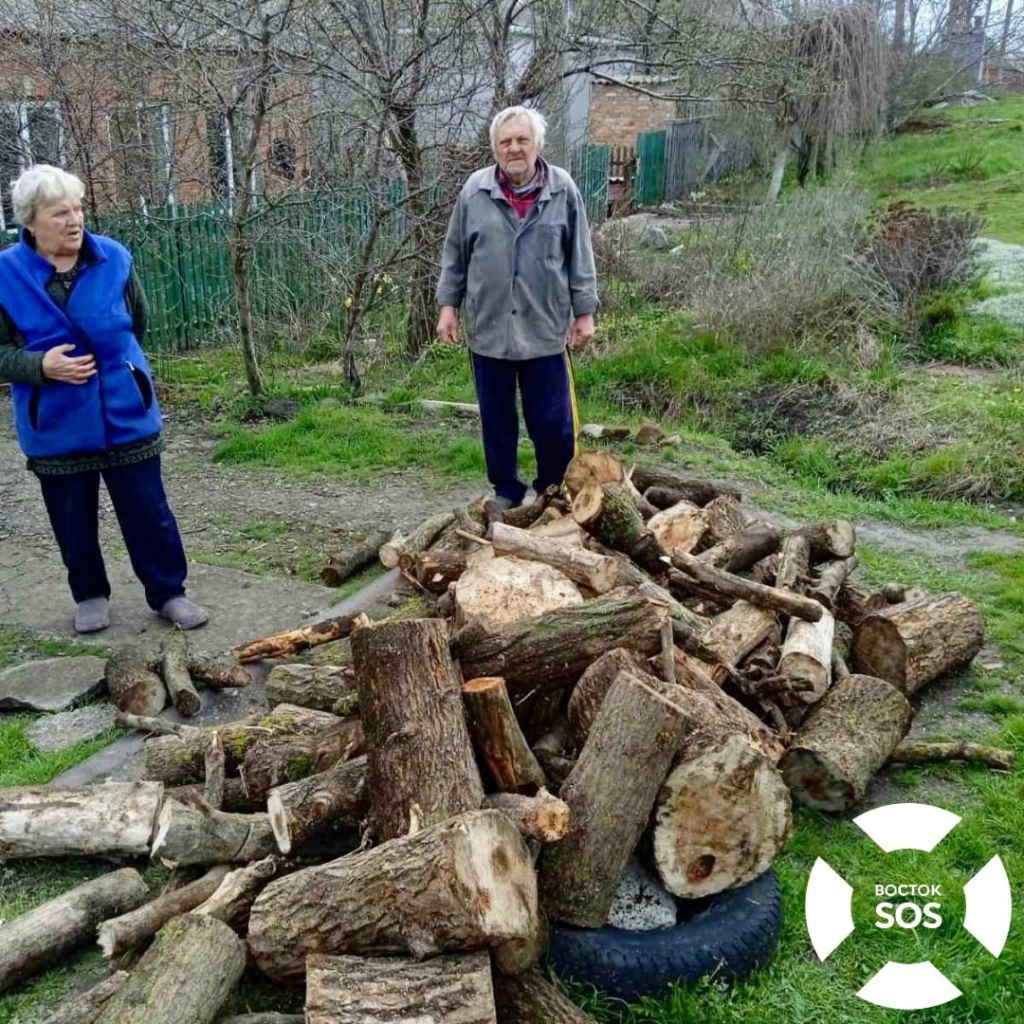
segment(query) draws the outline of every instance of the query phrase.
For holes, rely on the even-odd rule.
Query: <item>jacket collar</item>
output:
[[[482,191],[487,191],[494,200],[507,202],[497,175],[497,164],[484,168],[477,184],[477,190]],[[565,189],[565,183],[562,176],[557,173],[557,169],[548,164],[548,172],[545,176],[545,183],[538,196],[537,202],[543,202],[549,199],[555,194]]]
[[[36,250],[34,236],[23,226],[19,232],[18,254],[24,264],[38,281],[44,284],[49,281],[55,271],[54,265]],[[86,265],[106,262],[106,258],[90,231],[84,230],[80,262]]]

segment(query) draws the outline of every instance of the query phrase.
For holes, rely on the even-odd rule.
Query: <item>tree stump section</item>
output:
[[[152,857],[172,866],[205,865],[247,862],[264,858],[276,852],[277,846],[266,814],[239,815],[208,809],[204,810],[185,806],[172,799],[166,799],[159,816],[157,833],[152,845]]]
[[[191,717],[197,714],[201,708],[201,699],[192,682],[188,665],[188,655],[187,634],[176,627],[164,639],[161,650],[162,675],[169,695],[178,713],[183,717]]]
[[[835,623],[831,613],[826,611],[818,622],[810,623],[797,619],[791,619],[778,667],[779,674],[796,683],[806,684],[810,688],[789,691],[789,696],[795,703],[812,704],[820,700],[831,684],[831,668]]]
[[[695,550],[707,530],[707,521],[704,512],[697,506],[687,501],[680,501],[658,512],[648,520],[647,525],[663,549],[669,552],[679,550],[688,553]]]
[[[664,697],[633,674],[623,672],[607,695],[574,768],[559,791],[570,810],[570,833],[559,843],[545,849],[540,862],[540,885],[546,912],[551,918],[583,927],[603,927],[627,861],[643,831],[661,783],[673,759],[683,733],[691,724],[676,698],[685,699],[685,692],[669,687]]]
[[[140,715],[155,716],[161,712],[167,700],[167,692],[164,682],[149,667],[148,661],[138,648],[123,648],[114,652],[107,661],[105,676],[112,701],[120,711]]]
[[[890,603],[881,591],[868,589],[846,580],[836,596],[832,610],[835,618],[855,630],[868,615],[888,608]]]
[[[464,686],[462,691],[468,714],[469,727],[474,746],[487,770],[495,788],[501,792],[533,794],[547,786],[547,780],[519,725],[503,679],[492,677],[469,680]]]
[[[273,882],[257,897],[250,919],[249,946],[257,965],[274,980],[281,983],[302,981],[309,953],[406,954],[422,959],[444,952],[470,951],[534,934],[538,926],[536,878],[527,848],[513,823],[499,811],[474,811],[371,849],[300,871]]]
[[[573,519],[605,547],[625,554],[651,575],[659,575],[667,571],[666,552],[641,516],[627,487],[614,483],[599,484],[593,483],[583,488],[576,496],[573,503]]]
[[[461,812],[480,808],[484,793],[465,722],[461,681],[450,657],[446,625],[442,620],[426,619],[373,625],[359,630],[352,639],[354,663],[360,686],[360,701],[368,751],[368,785],[371,796],[370,828],[380,842],[409,833],[414,805],[418,806],[419,825],[435,824]]]
[[[313,665],[296,663],[276,665],[269,674],[266,685],[267,699],[272,707],[281,704],[288,704],[330,712],[346,717],[358,713],[358,689],[353,669],[349,666]]]
[[[164,786],[157,782],[108,783],[75,790],[44,787],[13,787],[0,789],[0,861],[24,858],[84,856],[147,856],[164,793]]]
[[[82,884],[5,923],[0,930],[0,992],[24,981],[54,964],[76,949],[90,944],[95,941],[97,927],[106,919],[129,911],[140,905],[147,897],[147,887],[135,869],[125,868]]]
[[[857,628],[854,638],[852,656],[854,672],[885,679],[909,696],[935,678],[970,662],[979,651],[984,641],[984,625],[980,612],[974,603],[959,594],[946,594],[890,606],[866,617]]]
[[[903,693],[884,680],[856,674],[839,681],[811,711],[791,747],[780,764],[785,779],[795,798],[816,809],[829,812],[845,812],[862,798],[873,775],[885,764],[909,730],[913,715],[912,708]]]
[[[623,648],[615,648],[595,660],[585,671],[572,691],[567,708],[567,716],[572,739],[577,749],[582,749],[606,696],[622,672],[632,672],[643,677],[648,671],[647,661],[641,655]]]
[[[217,1019],[220,1009],[240,979],[246,963],[246,946],[228,926],[211,918],[186,914],[172,920],[162,928],[151,948],[144,954],[125,985],[105,1005],[96,1024],[210,1024]]]
[[[512,557],[496,557],[469,568],[458,581],[455,588],[456,626],[460,627],[477,619],[485,628],[494,629],[506,624],[583,603],[583,598],[575,584],[560,571],[548,565]]]
[[[542,789],[535,795],[529,796],[516,793],[500,793],[486,797],[486,806],[502,811],[513,821],[525,839],[543,843],[553,843],[563,839],[568,830],[570,818],[569,809],[565,802]]]
[[[545,564],[557,570],[576,584],[583,586],[598,594],[606,593],[618,586],[619,562],[615,559],[589,551],[578,546],[574,547],[525,530],[519,530],[504,524],[495,524],[492,541],[495,554],[500,558],[506,556]]]
[[[537,970],[512,977],[500,975],[495,976],[496,1001],[499,1024],[594,1024],[594,1020],[580,1009]]]
[[[599,485],[605,483],[621,483],[624,479],[624,472],[621,464],[617,458],[609,452],[597,450],[582,452],[575,456],[567,468],[564,483],[569,495],[574,499],[585,486],[595,482]]]
[[[489,955],[485,952],[443,956],[422,963],[406,958],[393,957],[379,958],[311,955],[307,963],[306,1024],[471,1024],[494,1024],[496,1017]]]

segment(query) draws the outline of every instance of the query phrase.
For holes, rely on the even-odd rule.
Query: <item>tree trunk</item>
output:
[[[451,640],[451,650],[467,677],[502,676],[512,695],[534,689],[557,689],[574,683],[590,663],[612,648],[625,647],[650,656],[660,650],[660,628],[667,615],[666,610],[627,590],[620,589],[575,607],[555,611],[540,617],[509,624],[493,632],[473,623],[458,632]]]
[[[749,523],[739,531],[720,543],[696,556],[699,561],[707,565],[722,569],[728,572],[737,573],[749,568],[761,559],[778,552],[781,541],[781,535],[778,529],[765,522],[756,520]]]
[[[214,919],[188,914],[173,919],[161,929],[153,945],[144,955],[121,990],[107,1002],[96,1024],[212,1024],[222,1006],[240,979],[246,963],[246,946],[228,926]]]
[[[308,953],[405,954],[423,959],[441,952],[469,951],[514,938],[528,938],[537,928],[536,880],[527,847],[512,822],[499,811],[485,810],[470,812],[368,850],[300,871],[271,883],[256,900],[250,920],[249,945],[257,965],[274,980],[282,983],[302,980]]]
[[[391,569],[397,567],[402,554],[416,554],[429,548],[443,531],[454,522],[455,518],[451,512],[435,514],[427,519],[408,535],[397,533],[379,549],[379,558],[385,568]]]
[[[446,624],[442,620],[426,619],[366,626],[353,636],[352,647],[368,751],[368,785],[371,797],[370,829],[380,842],[407,834],[416,814],[420,826],[433,824],[482,805],[482,784],[465,723],[460,679],[449,654]]]
[[[377,561],[381,546],[387,542],[390,535],[380,531],[370,532],[364,541],[358,543],[339,556],[330,556],[327,564],[320,572],[320,579],[328,586],[337,587],[369,565]]]
[[[554,843],[565,837],[569,827],[570,816],[568,805],[542,788],[536,795],[530,796],[514,793],[500,793],[486,797],[486,806],[502,811],[514,822],[524,838],[542,843]]]
[[[559,791],[570,810],[570,832],[559,844],[546,848],[541,858],[539,879],[545,910],[551,918],[583,927],[603,927],[627,862],[646,824],[660,786],[689,722],[680,704],[684,691],[668,687],[664,697],[635,675],[623,672],[607,695],[574,768]]]
[[[270,705],[289,704],[330,712],[345,717],[358,713],[358,689],[353,668],[349,667],[294,663],[276,665],[269,674],[266,685],[267,699]]]
[[[832,610],[835,618],[853,629],[857,628],[866,616],[888,608],[889,603],[881,591],[868,589],[847,580],[839,590]]]
[[[688,553],[696,549],[707,529],[706,520],[703,510],[688,501],[681,501],[657,513],[649,519],[647,525],[663,549],[667,551],[681,550]]]
[[[913,714],[910,704],[901,692],[883,680],[861,675],[850,675],[841,681],[812,709],[790,749],[780,763],[784,777],[795,798],[820,811],[846,812],[862,798],[873,775],[885,764],[909,730]]]
[[[481,761],[486,767],[495,788],[502,792],[531,794],[546,787],[547,781],[544,773],[531,750],[517,720],[503,679],[491,677],[470,680],[462,687],[463,697],[467,708],[470,734]]]
[[[98,929],[97,938],[104,957],[108,960],[121,957],[154,935],[172,918],[193,910],[213,895],[229,871],[226,865],[221,864],[213,867],[197,881],[160,897],[126,914],[103,922]]]
[[[167,692],[163,681],[149,669],[147,660],[138,648],[121,648],[113,653],[107,661],[105,676],[112,701],[120,711],[134,714],[155,716],[159,714],[167,700]]]
[[[251,395],[259,397],[265,394],[259,365],[253,319],[248,273],[250,246],[244,235],[244,216],[237,213],[232,219],[230,245],[235,295],[239,313],[239,336],[246,378]]]
[[[97,927],[107,918],[133,909],[141,904],[147,896],[147,887],[135,869],[125,868],[82,884],[5,923],[0,930],[0,992],[24,981],[59,961],[73,951],[95,941]]]
[[[793,134],[794,124],[788,121],[779,126],[775,144],[773,167],[767,198],[767,203],[772,204],[777,201],[782,185],[790,142]]]
[[[239,934],[246,935],[252,905],[263,888],[273,879],[292,869],[280,857],[270,856],[228,872],[216,890],[201,904],[191,912],[196,915],[214,918],[226,924]]]
[[[594,1020],[580,1009],[538,971],[534,971],[513,977],[498,975],[494,977],[498,1024],[594,1024]]]
[[[946,594],[888,607],[865,618],[855,632],[852,655],[854,671],[886,680],[909,696],[935,678],[970,662],[980,649],[984,640],[984,625],[978,608],[968,599],[958,594]]]
[[[810,544],[810,564],[814,565],[822,561],[848,559],[854,554],[856,545],[856,531],[852,523],[844,520],[830,521],[804,526],[798,533],[807,538]]]
[[[42,1024],[94,1024],[103,1006],[124,984],[130,975],[125,971],[117,971],[84,993],[75,993],[67,998],[44,1020]]]
[[[573,690],[567,706],[567,717],[573,741],[577,749],[582,749],[607,695],[622,672],[629,672],[646,674],[649,670],[646,659],[632,651],[621,648],[615,648],[602,655],[589,666],[580,678]]]
[[[794,682],[809,684],[810,688],[791,692],[792,701],[811,705],[821,699],[831,684],[831,668],[835,623],[831,614],[827,611],[817,623],[810,623],[797,619],[790,621],[778,668],[779,674]]]
[[[558,570],[575,583],[584,586],[598,594],[603,594],[618,586],[619,563],[616,559],[580,548],[570,546],[548,538],[503,524],[495,524],[492,537],[495,556],[512,556],[520,559],[542,563]]]
[[[638,490],[645,492],[654,486],[675,492],[676,499],[672,504],[684,499],[702,508],[723,494],[739,498],[738,492],[730,488],[713,484],[705,480],[686,477],[676,471],[652,464],[638,464],[634,469],[631,476],[632,481]]]
[[[158,782],[134,782],[130,783],[107,783],[82,789],[65,789],[45,787],[13,787],[0,789],[0,861],[27,858],[83,856],[147,856],[164,793],[164,786]]]
[[[855,554],[846,559],[830,561],[820,567],[817,581],[806,591],[807,595],[817,600],[827,609],[832,611],[836,604],[836,598],[845,581],[857,566],[859,561],[858,556]]]
[[[429,550],[413,554],[404,551],[400,557],[399,567],[408,575],[428,591],[439,594],[446,592],[450,583],[458,581],[467,569],[466,555],[456,552]]]
[[[264,659],[288,657],[312,647],[348,637],[360,613],[356,613],[324,620],[309,626],[283,632],[234,647],[234,655],[240,664],[256,662]]]
[[[712,653],[717,664],[712,665],[712,680],[720,686],[730,674],[724,666],[736,666],[773,633],[777,623],[773,611],[739,600],[729,609],[713,618],[702,639],[704,646]]]
[[[205,865],[248,862],[261,859],[278,851],[267,814],[237,815],[219,811],[191,808],[168,798],[160,814],[157,833],[152,846],[152,857],[172,866]]]
[[[496,1016],[489,954],[484,951],[457,955],[442,956],[422,963],[403,957],[372,958],[355,956],[310,956],[307,966],[306,999],[306,1024],[369,1024],[386,1021],[390,1024],[494,1024]]]
[[[307,778],[279,786],[271,791],[267,800],[267,811],[278,848],[284,854],[291,853],[308,841],[337,828],[359,827],[369,810],[369,796],[366,783],[367,758],[363,756]]]
[[[666,553],[639,513],[628,489],[621,484],[607,483],[602,485],[591,484],[581,490],[573,501],[573,516],[576,522],[608,549],[624,553],[634,560],[641,568],[653,575],[660,575],[667,571]]]
[[[176,627],[165,639],[161,647],[162,674],[167,690],[177,712],[183,717],[191,717],[198,713],[201,707],[201,699],[193,684],[189,673],[188,660],[187,634]]]

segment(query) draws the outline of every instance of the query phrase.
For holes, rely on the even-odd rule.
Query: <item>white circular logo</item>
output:
[[[854,821],[885,853],[901,850],[931,851],[962,819],[949,811],[926,804],[906,803],[882,806],[858,816]],[[861,999],[885,1008],[911,1010],[935,1007],[959,998],[961,991],[929,961],[914,963],[887,962],[857,993]],[[820,960],[825,961],[855,930],[852,912],[853,888],[825,861],[818,857],[811,872],[805,897],[805,914],[812,945]],[[1012,896],[1008,877],[1000,857],[994,856],[964,887],[966,909],[963,927],[997,959],[1007,940],[1012,914]],[[880,886],[876,885],[878,928],[937,928],[941,923],[938,885]],[[914,902],[897,903],[900,896],[931,898],[923,907]]]

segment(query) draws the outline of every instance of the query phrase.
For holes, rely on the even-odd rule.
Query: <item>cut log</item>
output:
[[[498,1024],[594,1024],[594,1020],[580,1009],[537,970],[513,977],[499,975],[494,978]]]
[[[471,403],[452,402],[436,400],[418,399],[413,402],[421,412],[436,416],[444,416],[449,415],[471,418],[479,418],[480,414],[479,404]]]
[[[163,681],[149,667],[147,659],[138,648],[130,647],[115,650],[107,661],[105,675],[112,702],[120,711],[141,715],[155,716],[160,713],[167,701],[167,692]]]
[[[777,624],[775,616],[771,610],[743,601],[738,601],[731,608],[712,618],[702,640],[703,644],[713,657],[712,680],[720,685],[730,676],[726,666],[735,666],[773,634]]]
[[[499,811],[473,811],[364,851],[275,880],[257,898],[250,917],[249,946],[257,965],[278,983],[302,980],[307,955],[313,952],[367,954],[409,953],[420,959],[442,952],[469,951],[534,934],[537,927],[536,879],[526,845],[510,820]]]
[[[270,856],[228,872],[214,892],[191,912],[196,915],[216,918],[226,924],[239,934],[246,934],[252,905],[260,892],[273,878],[294,869],[280,857]]]
[[[192,683],[188,667],[188,653],[187,634],[176,627],[166,637],[161,646],[161,665],[164,682],[174,707],[182,717],[191,717],[198,713],[201,707],[201,698]]]
[[[13,787],[0,789],[0,861],[24,858],[84,856],[147,856],[165,789],[160,782],[103,783],[78,790],[46,787]]]
[[[856,531],[852,523],[844,520],[836,520],[831,522],[824,522],[805,526],[799,532],[810,542],[810,559],[812,565],[829,560],[841,560],[849,558],[854,554],[856,545]]]
[[[979,610],[973,602],[958,594],[945,594],[890,606],[865,618],[855,632],[852,654],[854,672],[875,676],[890,682],[909,696],[935,678],[970,662],[979,651],[984,641],[984,624]]]
[[[807,595],[819,601],[823,606],[831,611],[835,607],[837,594],[846,580],[857,566],[859,562],[858,555],[854,555],[846,559],[830,561],[821,565],[818,574],[818,579],[806,590]]]
[[[723,495],[712,500],[703,507],[703,513],[706,524],[706,530],[697,550],[713,547],[741,530],[746,523],[747,517],[741,505],[739,496]]]
[[[152,857],[172,866],[205,865],[248,862],[266,857],[278,851],[266,813],[243,815],[186,806],[172,799],[166,799],[159,817],[157,833],[152,845]]]
[[[649,519],[647,525],[663,548],[669,552],[679,550],[688,553],[696,549],[707,528],[704,512],[698,506],[686,501],[681,501],[657,513]]]
[[[42,1024],[94,1024],[103,1006],[123,985],[129,976],[127,971],[117,971],[85,992],[75,993],[66,999],[44,1020]]]
[[[403,551],[399,564],[401,569],[427,591],[439,594],[447,591],[449,583],[457,581],[465,572],[467,567],[466,557],[463,553],[429,550],[413,554]]]
[[[573,519],[585,530],[607,548],[624,553],[646,571],[654,575],[662,574],[667,568],[665,551],[640,515],[630,493],[624,485],[612,483],[600,485],[593,483],[583,488],[576,496],[573,503]]]
[[[603,927],[628,859],[642,833],[659,788],[686,729],[691,725],[677,698],[685,698],[684,691],[667,687],[665,697],[643,682],[640,676],[624,672],[608,693],[573,770],[559,791],[570,810],[570,833],[559,843],[546,848],[541,857],[539,879],[545,910],[551,918],[583,927]]]
[[[225,750],[227,771],[234,774],[242,766],[247,748],[260,740],[275,735],[296,734],[307,735],[322,732],[339,722],[339,716],[315,710],[281,703],[266,715],[256,715],[238,722],[216,727]],[[163,736],[149,740],[145,745],[146,778],[163,782],[169,786],[185,785],[204,780],[205,753],[212,733],[210,729],[189,728],[184,734]]]
[[[623,468],[618,459],[608,451],[586,451],[576,455],[567,468],[564,483],[569,495],[574,499],[584,487],[594,482],[598,484],[611,483],[622,483],[625,476]]]
[[[800,594],[804,593],[806,579],[810,570],[810,539],[798,533],[789,535],[782,541],[779,565],[775,583],[777,588]]]
[[[881,587],[881,592],[888,604],[895,604],[903,602],[906,598],[907,588],[903,585],[895,582],[891,582]]]
[[[253,682],[249,671],[239,664],[232,651],[216,655],[210,655],[198,653],[189,653],[188,670],[191,677],[203,683],[206,688],[216,690],[247,687]]]
[[[284,703],[326,711],[331,711],[344,717],[358,713],[358,692],[354,671],[351,666],[315,665],[294,663],[276,665],[269,674],[266,685],[267,699],[272,707]]]
[[[342,639],[350,635],[354,621],[358,618],[358,613],[323,620],[309,626],[283,632],[264,638],[248,642],[233,649],[237,661],[241,664],[245,664],[267,659],[288,657],[312,647]]]
[[[408,834],[414,804],[419,807],[421,825],[430,825],[481,805],[484,791],[465,722],[460,677],[450,657],[446,624],[442,620],[426,619],[367,626],[354,634],[352,644],[368,752],[368,785],[371,796],[370,828],[380,842]]]
[[[1011,771],[1015,760],[1014,751],[980,745],[962,740],[948,743],[930,743],[915,741],[904,741],[898,746],[889,759],[893,763],[916,764],[943,762],[952,760],[980,764],[999,771]]]
[[[835,618],[853,629],[858,627],[865,617],[875,612],[883,610],[888,607],[889,603],[881,591],[869,589],[847,580],[839,590],[832,610]]]
[[[98,942],[104,957],[109,960],[123,955],[153,936],[172,918],[195,909],[215,892],[229,871],[227,865],[216,865],[198,880],[127,913],[103,922],[99,927],[97,934]]]
[[[525,939],[512,939],[491,948],[492,965],[495,971],[503,975],[514,976],[530,971],[538,965],[547,953],[549,933],[546,915],[541,911],[538,916],[537,929],[533,936]],[[532,843],[531,850],[534,846],[538,857],[541,849],[540,844]]]
[[[73,951],[95,941],[97,927],[106,919],[129,911],[140,905],[147,897],[147,887],[135,869],[125,868],[82,884],[5,923],[0,930],[0,992],[37,974]]]
[[[251,799],[245,789],[244,782],[240,777],[225,778],[220,810],[237,813],[248,813],[263,809],[259,803]],[[165,797],[172,798],[187,805],[196,806],[199,798],[207,800],[205,784],[193,784],[167,788],[165,790]]]
[[[438,537],[456,519],[451,512],[435,514],[427,519],[411,532],[407,534],[397,533],[388,542],[381,546],[379,553],[381,563],[388,569],[396,568],[403,553],[415,554],[430,547]]]
[[[486,806],[502,811],[514,822],[525,839],[531,839],[541,843],[553,843],[563,839],[569,829],[570,813],[566,803],[543,789],[533,796],[511,793],[494,794],[486,798]]]
[[[901,692],[884,680],[854,674],[838,682],[810,712],[793,744],[780,763],[785,779],[795,798],[819,811],[846,812],[862,798],[873,775],[889,759],[909,730],[913,714],[910,704]]]
[[[132,972],[128,981],[105,1005],[96,1024],[212,1024],[217,1018],[220,1009],[241,977],[246,963],[246,945],[224,924],[211,918],[185,914],[167,923]]]
[[[678,496],[677,500],[687,500],[702,508],[720,496],[727,495],[739,498],[739,492],[726,486],[713,484],[705,480],[691,478],[665,467],[639,463],[632,472],[633,482],[642,493],[655,486],[675,492]]]
[[[635,652],[620,647],[607,652],[593,662],[582,675],[573,690],[567,708],[567,716],[571,735],[577,749],[582,749],[605,698],[615,682],[623,672],[646,673],[648,669],[647,660]]]
[[[362,756],[307,778],[279,786],[270,792],[267,802],[267,811],[278,847],[283,854],[290,854],[308,841],[336,828],[359,827],[369,810],[369,797],[366,785],[366,757]]]
[[[796,683],[805,683],[810,687],[791,690],[791,701],[810,705],[821,699],[831,684],[831,669],[835,622],[830,612],[826,611],[818,622],[810,623],[797,619],[790,621],[778,668],[779,674]]]
[[[769,523],[754,519],[739,531],[720,543],[704,551],[695,557],[702,563],[733,573],[738,573],[749,568],[762,559],[777,552],[782,540],[780,531]]]
[[[611,648],[625,647],[649,656],[660,651],[660,629],[668,610],[654,605],[641,596],[628,590],[619,589],[578,606],[558,610],[537,618],[521,620],[491,632],[476,622],[463,628],[451,640],[452,656],[459,660],[465,677],[502,676],[512,695],[537,688],[557,689],[574,683],[590,663]]]
[[[756,562],[750,569],[748,574],[750,579],[757,583],[770,586],[776,585],[781,557],[779,553],[773,553]]]
[[[603,594],[617,586],[619,571],[619,561],[581,548],[566,545],[533,532],[522,530],[503,524],[496,524],[493,531],[492,542],[496,556],[512,556],[517,559],[541,563],[556,569],[575,583],[584,586],[598,594]]]
[[[658,445],[666,435],[664,431],[656,424],[645,422],[636,432],[633,437],[634,442],[641,445]]]
[[[467,708],[470,733],[474,746],[487,770],[494,787],[502,792],[532,794],[548,785],[544,773],[531,750],[517,720],[503,679],[499,677],[471,679],[463,687],[463,696]]]
[[[701,563],[696,557],[676,552],[672,557],[672,565],[684,574],[715,593],[724,597],[741,599],[760,606],[782,611],[816,623],[823,613],[822,606],[816,601],[776,588],[757,584],[725,571]]]
[[[607,425],[591,423],[587,423],[580,426],[579,436],[601,440],[621,440],[629,438],[631,431],[627,425]]]
[[[538,496],[532,503],[518,506],[505,511],[502,522],[513,528],[527,529],[540,519],[551,496],[546,493]]]
[[[460,627],[477,619],[485,628],[494,629],[506,624],[583,603],[583,598],[575,584],[557,569],[542,563],[510,557],[496,557],[471,567],[458,581],[455,588],[456,626]]]
[[[365,957],[311,955],[307,964],[306,995],[306,1024],[476,1024],[494,1024],[496,1016],[489,955],[485,951],[440,957],[422,963],[403,957],[369,958]]]
[[[338,587],[350,578],[371,564],[377,561],[380,548],[389,540],[389,534],[378,531],[370,532],[365,540],[356,544],[338,556],[330,556],[327,565],[320,570],[320,578],[327,586]]]

